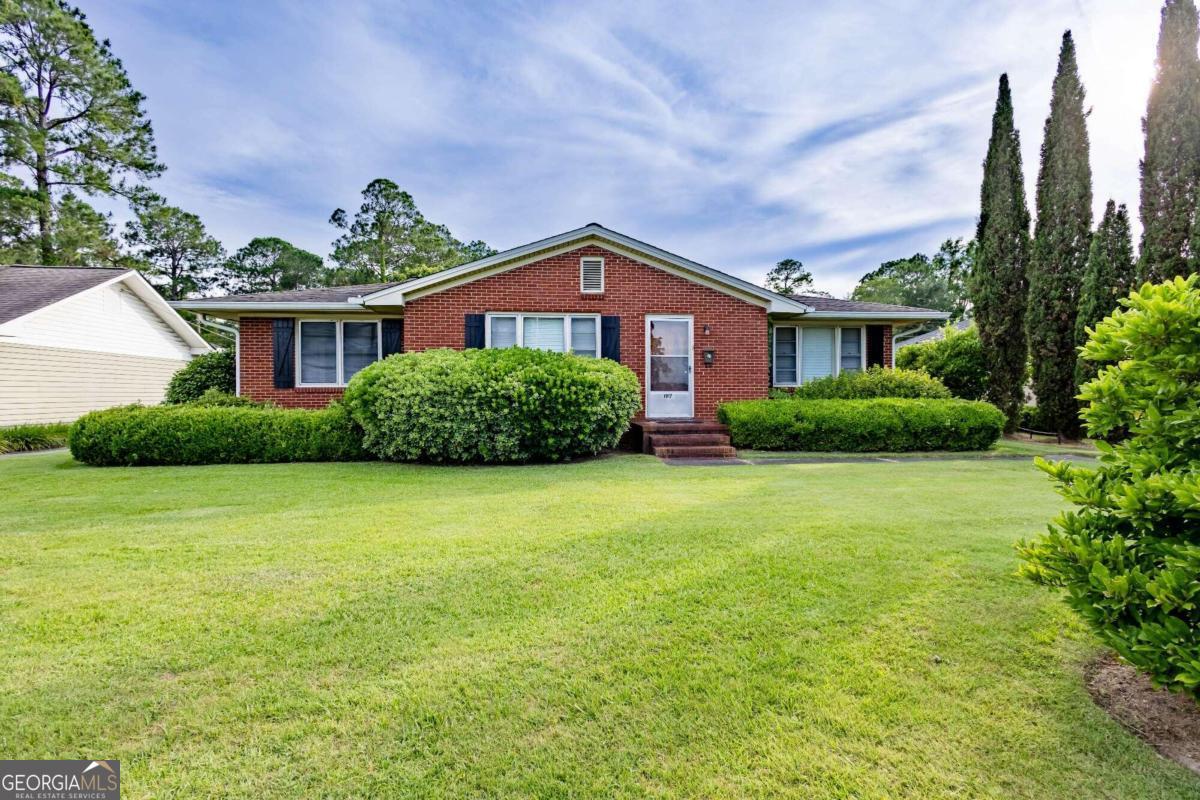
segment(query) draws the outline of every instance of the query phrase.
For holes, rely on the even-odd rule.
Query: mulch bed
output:
[[[1200,708],[1195,701],[1184,695],[1154,688],[1147,677],[1119,659],[1115,654],[1108,652],[1095,659],[1088,667],[1086,675],[1087,687],[1094,701],[1124,727],[1152,746],[1157,752],[1200,775]]]

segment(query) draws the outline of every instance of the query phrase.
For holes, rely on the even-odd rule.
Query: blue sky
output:
[[[166,173],[154,187],[173,203],[198,213],[231,252],[256,235],[275,235],[326,256],[335,233],[327,220],[334,207],[357,208],[360,190],[374,177],[389,177],[413,194],[423,212],[464,239],[482,238],[501,250],[594,221],[755,282],[780,258],[798,257],[815,273],[819,286],[840,295],[882,260],[935,249],[943,238],[972,235],[997,76],[1010,72],[1031,193],[1060,35],[1072,28],[1088,93],[1097,210],[1110,195],[1136,209],[1141,117],[1151,79],[1160,3],[1155,0],[1067,0],[839,3],[659,3],[646,2],[482,3],[475,7],[450,3],[79,0],[98,34],[109,39],[147,101]]]

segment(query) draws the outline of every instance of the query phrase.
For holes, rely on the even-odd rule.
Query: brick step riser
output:
[[[702,434],[728,434],[729,430],[727,426],[717,423],[697,422],[699,423],[678,423],[660,424],[642,426],[643,433],[648,436],[661,435]]]
[[[736,451],[733,447],[725,446],[682,446],[680,447],[655,447],[653,451],[654,455],[661,458],[736,458]]]
[[[649,440],[652,447],[691,446],[706,446],[713,445],[730,446],[730,438],[727,434],[715,433],[709,434],[650,434]]]

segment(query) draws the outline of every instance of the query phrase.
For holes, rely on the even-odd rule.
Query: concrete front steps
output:
[[[737,457],[736,449],[731,446],[728,427],[718,423],[699,420],[637,420],[632,424],[641,431],[642,451],[666,459],[733,459]]]

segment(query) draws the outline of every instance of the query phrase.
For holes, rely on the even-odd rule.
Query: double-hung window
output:
[[[362,368],[381,358],[381,334],[379,321],[299,320],[298,328],[297,358],[298,362],[298,386],[343,386]]]
[[[773,383],[777,386],[795,386],[812,380],[845,372],[860,371],[865,368],[865,327],[775,326],[773,330]]]
[[[596,357],[599,352],[599,318],[595,315],[567,315],[512,313],[497,313],[487,315],[486,346],[490,348],[503,348],[517,346],[559,352],[571,352],[581,356]]]

